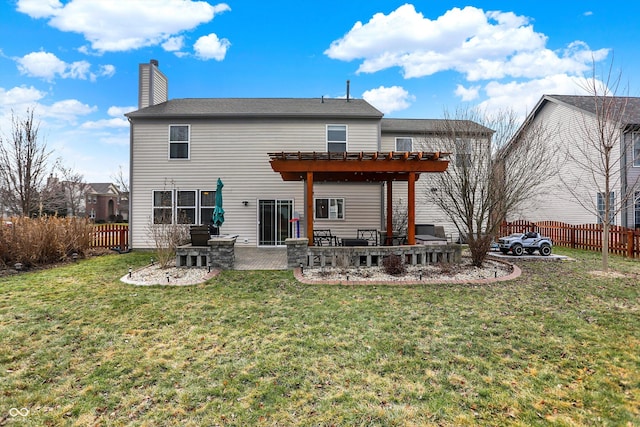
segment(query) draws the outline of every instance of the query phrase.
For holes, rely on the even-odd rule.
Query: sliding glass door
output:
[[[284,246],[286,239],[293,236],[293,224],[291,220],[293,216],[293,200],[269,199],[263,199],[258,201],[258,212],[259,217],[258,230],[258,246]]]

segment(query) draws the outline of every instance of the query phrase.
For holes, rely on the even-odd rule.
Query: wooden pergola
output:
[[[449,163],[448,157],[450,153],[432,152],[343,152],[339,153],[325,152],[281,152],[277,153],[268,153],[272,169],[281,174],[283,181],[306,181],[305,205],[306,209],[306,228],[310,246],[313,245],[313,203],[313,181],[336,182],[387,182],[386,202],[386,224],[387,232],[392,231],[392,181],[406,181],[408,189],[408,220],[407,243],[411,245],[415,244],[415,183],[422,173],[445,172]]]

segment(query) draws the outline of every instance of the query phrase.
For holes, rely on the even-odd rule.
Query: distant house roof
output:
[[[118,188],[112,183],[89,183],[87,191],[88,193],[103,194],[119,194]]]
[[[592,114],[596,114],[596,108],[597,104],[595,100],[601,102],[605,99],[613,101],[615,106],[624,112],[620,118],[623,124],[640,124],[640,97],[601,97],[585,96],[563,95],[544,95],[539,102],[536,111],[546,102],[554,101],[571,106]]]
[[[383,118],[381,122],[381,129],[382,133],[399,133],[403,132],[417,134],[421,133],[424,134],[444,132],[453,126],[458,129],[463,129],[475,133],[483,133],[492,134],[493,130],[472,121],[466,120],[425,119],[397,119]]]
[[[323,117],[328,118],[337,117],[366,118],[379,119],[384,115],[382,113],[364,100],[356,99],[314,98],[185,98],[171,100],[131,112],[125,115],[131,118],[154,118],[158,117],[175,118],[189,118],[208,117],[231,118],[264,117]]]

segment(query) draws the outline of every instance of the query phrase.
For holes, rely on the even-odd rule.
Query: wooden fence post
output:
[[[120,250],[120,252],[124,252],[126,251],[125,244],[125,231],[122,227],[119,231]]]
[[[635,253],[634,246],[634,242],[635,238],[634,234],[635,234],[633,230],[629,230],[628,232],[627,230],[627,256],[630,258],[634,258],[634,251]]]

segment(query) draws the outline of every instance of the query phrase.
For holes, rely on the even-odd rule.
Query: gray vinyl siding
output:
[[[138,106],[140,108],[144,108],[150,106],[150,90],[151,72],[151,68],[149,64],[139,64],[139,80],[138,89],[139,87]]]
[[[451,241],[457,241],[459,233],[453,222],[442,210],[442,209],[429,200],[429,194],[434,185],[431,180],[431,174],[427,173],[422,173],[416,182],[415,191],[415,204],[416,224],[431,224],[444,227],[445,234]],[[443,145],[442,140],[432,135],[427,136],[425,133],[419,134],[414,134],[406,132],[396,132],[382,134],[382,151],[385,152],[395,150],[396,137],[413,137],[412,146],[413,151],[436,151],[443,150]],[[393,201],[394,205],[406,206],[407,198],[407,182],[394,182],[393,187]],[[449,167],[455,167],[455,155],[450,156],[450,163]]]
[[[168,80],[159,70],[159,69],[151,64],[139,64],[139,84],[138,107],[143,108],[157,104],[168,100]]]
[[[153,77],[151,84],[153,93],[152,104],[156,104],[164,102],[168,100],[168,83],[167,79],[156,67],[152,67]]]
[[[625,204],[626,210],[627,227],[631,228],[635,228],[635,193],[640,191],[640,166],[633,166],[633,147],[632,132],[628,132],[624,134],[623,146],[626,150],[626,155],[625,159],[627,163],[626,170],[627,178],[626,182],[628,198],[628,202]]]
[[[566,150],[570,150],[580,138],[584,138],[586,128],[594,125],[593,117],[582,113],[578,110],[562,105],[551,102],[547,102],[538,113],[534,120],[534,125],[541,122],[549,129],[554,129],[553,136],[547,140],[548,149],[557,153],[556,159],[560,176],[543,185],[543,195],[531,199],[517,209],[510,213],[507,219],[511,221],[521,219],[532,221],[559,221],[574,225],[597,223],[597,218],[594,210],[598,190],[593,186],[589,171],[583,170],[577,163],[566,156]],[[618,185],[614,186],[613,190],[616,194],[616,201],[619,201],[620,192],[619,181],[619,171],[614,176]],[[568,184],[578,192],[582,205],[569,193]],[[616,217],[616,224],[620,224],[621,217],[618,213]],[[594,149],[592,156],[598,155]],[[577,155],[574,149],[572,155]],[[582,204],[590,207],[585,208]]]
[[[132,248],[148,248],[153,246],[146,233],[151,220],[153,190],[173,189],[188,190],[214,190],[219,177],[224,182],[223,201],[225,221],[221,228],[222,234],[238,234],[238,244],[257,245],[258,215],[257,200],[262,199],[285,199],[294,201],[294,209],[304,215],[304,182],[283,182],[279,173],[272,171],[267,153],[281,151],[326,151],[326,121],[306,119],[267,120],[253,119],[238,120],[234,119],[215,120],[200,119],[169,121],[168,120],[133,120],[131,214]],[[345,197],[346,219],[322,224],[322,228],[331,228],[337,235],[352,236],[361,225],[367,228],[378,227],[380,223],[380,186],[376,184],[315,184],[315,196]],[[348,128],[348,149],[354,151],[376,151],[378,143],[378,120],[351,120],[340,121],[331,120],[332,124],[346,124]],[[190,160],[168,160],[168,130],[170,124],[190,124]],[[242,201],[249,201],[248,206],[243,205]]]

